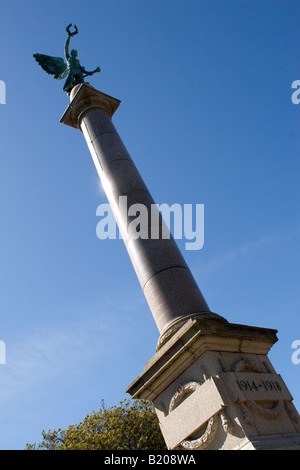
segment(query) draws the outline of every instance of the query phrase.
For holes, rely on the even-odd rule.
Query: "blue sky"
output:
[[[107,201],[82,134],[60,123],[59,119],[68,105],[68,97],[62,91],[63,84],[44,73],[31,56],[36,52],[63,57],[66,25],[76,23],[80,31],[70,45],[78,50],[81,63],[90,70],[99,65],[103,70],[89,81],[96,88],[121,100],[121,104],[113,119],[118,131],[157,203],[205,204],[205,244],[200,251],[185,251],[183,240],[178,243],[211,309],[232,322],[278,329],[279,342],[271,349],[270,359],[289,387],[296,407],[300,408],[299,378],[300,366],[292,363],[292,342],[300,339],[299,303],[299,191],[300,107],[291,103],[292,81],[300,79],[297,21],[300,13],[299,2],[287,0],[76,0],[70,1],[0,0],[1,78],[6,84],[6,104],[0,104],[1,140],[0,202],[1,220],[0,245],[0,339],[6,343],[6,365],[0,365],[0,449],[23,449],[27,442],[40,441],[42,429],[64,428],[81,420],[89,412],[98,409],[100,399],[113,406],[126,397],[124,390],[136,377],[155,352],[158,331],[142,293],[122,240],[98,240],[96,208]]]

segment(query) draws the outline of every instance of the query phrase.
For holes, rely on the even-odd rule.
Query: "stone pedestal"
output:
[[[125,390],[134,398],[151,400],[154,404],[168,449],[173,450],[221,450],[300,449],[300,421],[299,416],[292,402],[292,398],[281,376],[277,374],[267,356],[269,350],[277,339],[275,330],[211,321],[188,320],[159,350],[145,366],[143,373]]]

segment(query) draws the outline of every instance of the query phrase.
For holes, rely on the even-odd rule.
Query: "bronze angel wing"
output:
[[[33,56],[42,68],[49,74],[54,75],[55,80],[56,79],[62,79],[66,77],[68,73],[68,68],[63,58],[49,56],[47,55],[37,53],[33,55]]]

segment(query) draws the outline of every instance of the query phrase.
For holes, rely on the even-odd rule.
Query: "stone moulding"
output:
[[[274,402],[270,408],[266,408],[268,407],[261,405],[259,402],[255,401],[251,401],[249,400],[245,402],[245,404],[253,413],[259,416],[264,419],[273,420],[277,419],[280,415],[282,413],[284,404],[283,400]]]
[[[101,92],[86,84],[81,84],[75,86],[72,90],[70,97],[71,101],[60,120],[60,122],[80,130],[80,126],[81,120],[85,112],[95,109],[102,109],[109,115],[110,119],[117,109],[121,101]]]
[[[218,426],[218,416],[214,416],[209,419],[206,428],[203,434],[199,438],[188,440],[190,439],[183,440],[180,444],[181,447],[186,450],[203,450],[209,446],[212,442],[217,434]]]
[[[195,439],[186,439],[181,442],[180,445],[183,449],[188,450],[205,450],[214,440],[217,434],[220,421],[223,429],[227,434],[234,434],[234,426],[231,420],[224,409],[217,414],[212,416],[208,421],[204,432],[199,438]]]
[[[226,319],[219,315],[213,312],[207,311],[209,312],[204,312],[192,314],[181,317],[179,317],[170,324],[166,326],[164,330],[161,334],[158,340],[157,344],[156,351],[159,351],[164,344],[189,320],[198,320],[199,322],[212,321],[228,323]]]
[[[178,385],[177,389],[175,393],[170,402],[169,409],[169,413],[171,413],[182,401],[186,396],[193,392],[199,387],[200,387],[200,383],[196,382],[190,382],[184,385]]]

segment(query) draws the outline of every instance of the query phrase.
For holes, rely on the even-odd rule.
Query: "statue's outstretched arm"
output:
[[[86,69],[82,66],[80,66],[81,70],[84,74],[87,74],[84,76],[88,76],[93,75],[93,74],[101,71],[100,67],[98,67],[94,70],[93,71],[89,71],[85,70]]]

